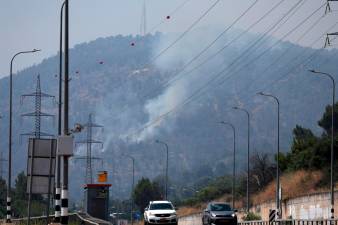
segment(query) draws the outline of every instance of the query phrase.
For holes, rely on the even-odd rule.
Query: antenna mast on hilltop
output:
[[[39,76],[38,74],[37,79],[36,91],[32,93],[23,95],[21,97],[21,103],[23,103],[24,98],[29,97],[34,97],[35,107],[35,111],[30,113],[23,114],[20,116],[25,117],[34,117],[35,119],[35,130],[31,132],[20,134],[23,136],[31,136],[37,138],[46,137],[50,137],[55,136],[41,131],[41,118],[44,117],[54,117],[54,115],[45,113],[41,111],[42,103],[42,99],[45,98],[54,98],[54,96],[41,92],[40,75]]]
[[[102,148],[104,144],[100,141],[98,141],[93,139],[93,128],[102,128],[104,127],[93,122],[92,114],[89,114],[88,122],[82,126],[87,130],[87,135],[86,139],[75,143],[80,144],[86,144],[87,149],[86,154],[86,156],[82,157],[78,157],[75,159],[80,160],[86,160],[86,169],[85,180],[86,184],[91,184],[93,183],[92,164],[92,160],[102,160],[101,158],[95,157],[92,156],[92,146],[93,144],[97,144],[101,145]]]
[[[146,0],[143,0],[142,11],[141,19],[140,30],[140,34],[143,36],[145,36],[147,32],[147,24],[146,9]]]

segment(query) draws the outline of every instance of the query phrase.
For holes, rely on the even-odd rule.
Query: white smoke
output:
[[[178,76],[182,78],[173,83],[164,90],[162,94],[155,98],[148,101],[144,107],[144,111],[148,114],[148,120],[145,124],[146,128],[134,137],[133,141],[143,141],[149,139],[154,139],[160,129],[172,130],[175,123],[175,116],[170,115],[167,119],[166,116],[167,113],[173,110],[182,103],[198,88],[208,79],[210,74],[204,73],[199,70],[192,74],[187,74],[186,71],[188,71],[206,58],[210,52],[215,52],[213,47],[198,60],[190,65],[184,72]],[[204,32],[196,31],[189,35],[168,51],[156,60],[156,67],[164,71],[174,71],[187,63],[215,38],[220,33],[213,31],[208,32],[203,28]],[[154,49],[154,55],[167,47],[174,39],[174,37],[162,39],[160,42]]]

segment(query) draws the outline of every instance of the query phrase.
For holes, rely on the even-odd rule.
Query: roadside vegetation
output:
[[[311,130],[298,125],[293,130],[293,139],[290,151],[280,154],[280,160],[282,195],[283,200],[292,198],[306,194],[328,190],[330,179],[330,141],[332,129],[331,124],[331,117],[332,107],[327,106],[323,115],[318,124],[324,131],[319,135],[315,135]],[[251,203],[255,205],[261,203],[274,200],[275,196],[275,180],[274,182],[276,167],[275,160],[276,156],[256,151],[252,155],[251,159],[250,180]],[[208,181],[205,186],[195,191],[193,195],[182,200],[176,200],[175,204],[179,206],[178,215],[184,216],[202,212],[207,202],[212,201],[222,201],[231,202],[231,175],[229,174]],[[244,208],[246,192],[246,173],[243,173],[236,177],[236,208]],[[140,192],[140,188],[152,190],[151,181],[147,180],[147,185],[141,184],[146,182],[142,178],[134,194],[135,201],[145,190]],[[338,148],[338,118],[335,122],[335,148]],[[243,219],[248,220],[260,219],[258,215],[249,214]],[[336,119],[338,117],[338,104],[335,104],[334,111]],[[335,162],[338,158],[338,154],[335,154]],[[334,170],[338,171],[338,165],[336,165]],[[144,203],[136,203],[143,207]],[[337,173],[335,178],[337,181]]]
[[[17,175],[19,176],[15,179],[15,183],[14,188],[10,191],[12,191],[12,199],[13,207],[12,205],[13,217],[18,218],[27,217],[27,211],[28,197],[26,192],[27,182],[27,178],[23,171]],[[45,212],[46,206],[46,202],[42,195],[32,195],[31,216],[41,216]],[[0,218],[4,218],[6,215],[6,201],[7,185],[5,181],[0,177]]]

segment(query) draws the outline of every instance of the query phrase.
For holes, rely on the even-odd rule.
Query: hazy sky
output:
[[[0,45],[0,76],[6,76],[9,72],[9,63],[12,55],[19,51],[40,48],[43,52],[32,55],[24,55],[17,58],[15,62],[15,71],[36,63],[40,63],[42,59],[56,54],[58,50],[59,38],[59,17],[62,0],[1,0],[0,17],[1,40]],[[70,37],[71,47],[76,44],[93,40],[97,38],[120,34],[139,34],[142,4],[143,0],[70,0]],[[164,24],[156,29],[165,33],[172,32],[182,32],[202,14],[215,0],[190,0],[180,11]],[[254,0],[222,0],[197,27],[214,26],[224,27],[229,24],[247,8]],[[150,28],[161,21],[170,12],[186,0],[147,0],[147,26]],[[280,37],[327,1],[321,0],[305,0],[304,4],[297,13],[275,36]],[[281,0],[258,0],[257,4],[247,16],[241,20],[237,27],[246,28],[274,5]],[[301,44],[307,45],[321,34],[331,25],[338,21],[338,14],[334,12],[325,17],[317,27]],[[270,22],[277,19],[299,0],[285,0],[282,4],[269,19],[260,24],[254,31],[261,32],[266,30]],[[320,11],[289,39],[294,40],[317,19],[324,14],[325,8]],[[338,10],[338,3],[332,3],[332,8]],[[338,27],[332,31],[338,31]]]

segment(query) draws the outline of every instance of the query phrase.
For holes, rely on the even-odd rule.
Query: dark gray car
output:
[[[214,202],[216,203],[209,203],[206,209],[204,210],[202,218],[202,224],[205,225],[236,225],[237,223],[237,218],[236,214],[237,210],[232,209],[229,204],[223,203],[218,203]]]

